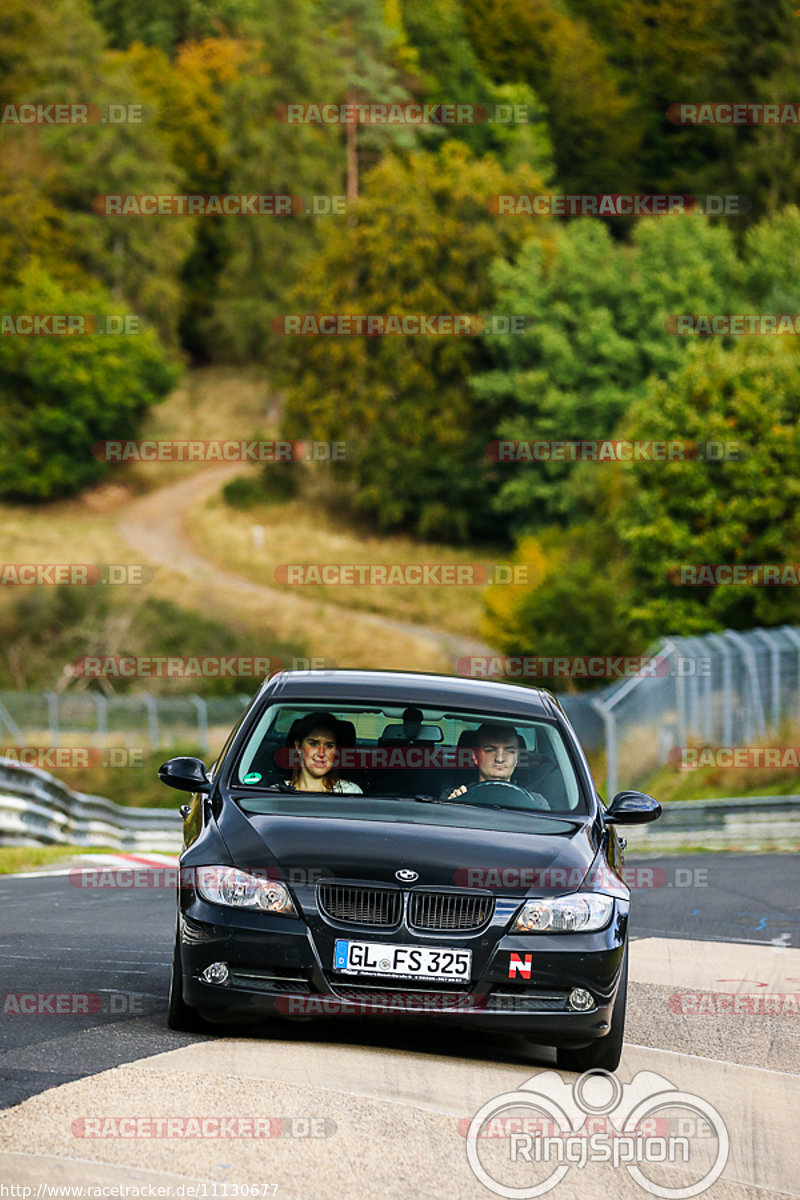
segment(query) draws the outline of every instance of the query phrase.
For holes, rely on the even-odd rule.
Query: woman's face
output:
[[[301,751],[302,756],[301,769],[314,779],[322,779],[333,768],[337,745],[333,731],[324,727],[317,727],[307,733],[301,742],[295,744]]]

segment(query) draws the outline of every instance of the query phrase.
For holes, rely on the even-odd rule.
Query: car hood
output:
[[[505,894],[559,894],[579,887],[597,853],[590,817],[581,815],[573,818],[481,810],[406,802],[385,805],[385,815],[376,819],[374,814],[340,817],[314,810],[314,805],[290,815],[284,812],[245,813],[234,802],[226,801],[219,816],[219,828],[235,865],[245,870],[268,870],[288,882],[313,883],[321,879],[407,885],[487,889]],[[417,872],[418,880],[400,882],[395,875],[400,870]]]

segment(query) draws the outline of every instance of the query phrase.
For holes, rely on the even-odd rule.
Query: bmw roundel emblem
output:
[[[416,881],[419,877],[418,872],[408,869],[402,869],[395,872],[395,877],[399,880],[405,882],[411,882]]]

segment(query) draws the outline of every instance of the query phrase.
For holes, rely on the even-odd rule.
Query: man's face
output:
[[[517,741],[513,735],[504,735],[497,738],[489,738],[479,744],[472,753],[481,781],[506,781],[510,779],[517,765],[519,753]]]

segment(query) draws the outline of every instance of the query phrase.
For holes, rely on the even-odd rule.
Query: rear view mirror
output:
[[[181,790],[195,793],[200,792],[210,792],[212,785],[204,763],[200,759],[192,757],[175,757],[162,764],[158,771],[158,777],[160,781],[168,786]]]
[[[662,811],[661,806],[652,796],[636,791],[624,791],[616,794],[604,815],[606,823],[624,825],[642,824],[654,821],[660,816]]]

